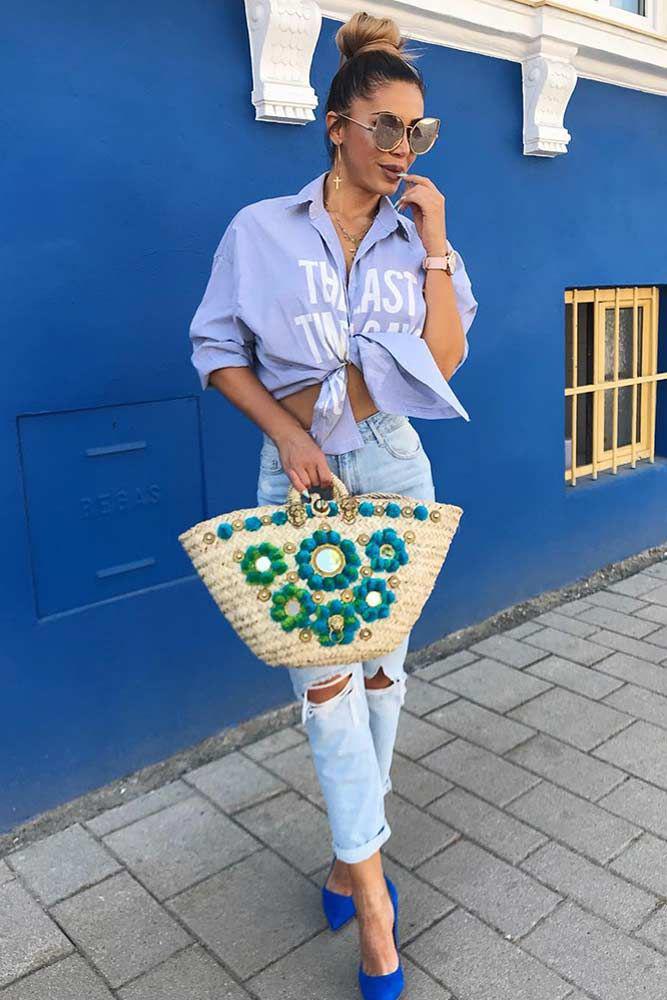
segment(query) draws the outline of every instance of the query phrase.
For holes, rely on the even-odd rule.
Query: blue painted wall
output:
[[[189,360],[188,324],[206,284],[213,250],[233,213],[243,204],[296,190],[326,167],[321,110],[336,63],[334,22],[325,19],[310,79],[321,99],[317,122],[301,127],[255,122],[243,5],[208,0],[89,3],[28,1],[5,12],[0,40],[4,192],[1,262],[6,380],[0,399],[0,496],[3,514],[0,643],[3,722],[0,738],[0,831],[293,697],[286,673],[255,660],[219,614],[181,551],[176,534],[203,517],[244,505],[254,496],[261,433],[216,392],[202,394]],[[434,469],[438,496],[466,510],[447,564],[411,640],[413,649],[512,604],[666,539],[665,462],[567,489],[563,482],[563,289],[571,285],[667,283],[663,222],[667,214],[665,99],[581,80],[567,110],[566,123],[573,136],[568,154],[551,160],[521,155],[520,65],[425,45],[422,69],[429,84],[427,111],[445,120],[439,151],[419,164],[447,195],[448,234],[465,258],[481,308],[470,334],[470,356],[453,383],[472,421],[417,421]],[[660,393],[658,451],[667,453],[664,392]]]

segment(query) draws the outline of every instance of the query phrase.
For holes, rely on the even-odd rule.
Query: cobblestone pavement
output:
[[[382,849],[385,869],[399,889],[401,945],[409,1000],[666,1000],[667,991],[667,561],[660,561],[597,591],[485,638],[410,674],[386,808],[393,834]],[[358,998],[356,920],[335,935],[327,928],[320,904],[320,888],[330,863],[330,835],[303,728],[297,723],[235,749],[125,803],[6,853],[0,863],[0,1000],[286,1000]]]

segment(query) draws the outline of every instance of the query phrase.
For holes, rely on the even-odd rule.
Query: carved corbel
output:
[[[523,117],[523,151],[525,155],[554,156],[566,152],[571,136],[563,123],[564,113],[577,81],[577,74],[572,61],[577,49],[571,46],[555,46],[551,44],[546,48],[542,40],[538,44],[539,49],[522,60]]]
[[[314,119],[313,109],[318,105],[318,98],[309,81],[311,62],[321,27],[322,16],[317,0],[244,0],[250,43],[253,80],[252,101],[256,111],[256,120],[303,124]]]

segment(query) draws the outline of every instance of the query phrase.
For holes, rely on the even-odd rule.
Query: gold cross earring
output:
[[[336,146],[336,152],[335,169],[334,180],[333,182],[336,188],[337,192],[342,182],[342,178],[340,176],[340,146],[338,143]]]

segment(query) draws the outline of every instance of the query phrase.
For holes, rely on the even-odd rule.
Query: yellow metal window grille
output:
[[[565,294],[565,481],[574,487],[578,477],[587,476],[596,479],[599,471],[609,469],[615,474],[619,465],[629,465],[634,469],[638,460],[655,461],[655,443],[657,382],[667,378],[667,372],[657,372],[659,291],[656,286],[634,287],[567,289]]]

